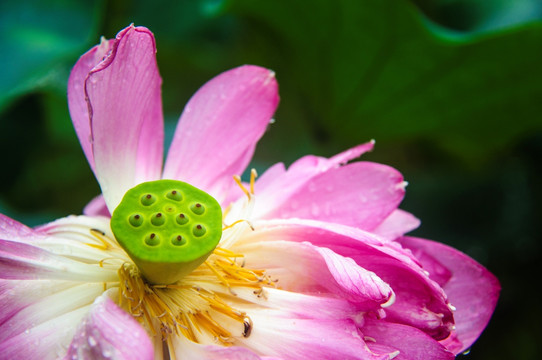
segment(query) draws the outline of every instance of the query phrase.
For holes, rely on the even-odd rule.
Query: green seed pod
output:
[[[189,273],[206,260],[218,244],[222,234],[222,211],[217,201],[206,193],[186,183],[173,180],[159,180],[140,184],[127,191],[118,207],[114,210],[111,220],[111,228],[118,242],[133,260],[147,281],[154,284],[171,284]]]

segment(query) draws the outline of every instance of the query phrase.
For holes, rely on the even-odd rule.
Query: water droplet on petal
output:
[[[89,336],[87,340],[89,345],[92,347],[95,347],[97,344],[96,340],[91,336]]]
[[[104,349],[102,352],[102,356],[105,358],[111,358],[112,356],[112,352],[110,350]]]

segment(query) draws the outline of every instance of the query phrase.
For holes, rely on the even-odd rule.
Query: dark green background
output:
[[[402,207],[418,216],[423,224],[414,234],[452,244],[484,264],[500,279],[503,289],[497,310],[486,331],[466,359],[542,359],[540,347],[540,237],[538,228],[542,218],[542,115],[542,3],[537,0],[367,0],[335,1],[251,0],[163,1],[39,1],[4,0],[0,4],[0,153],[2,157],[0,184],[0,211],[26,224],[35,225],[77,212],[100,191],[79,146],[69,118],[66,101],[66,84],[70,69],[81,54],[98,42],[101,35],[110,38],[131,22],[149,27],[156,36],[159,66],[163,79],[164,112],[169,139],[184,104],[200,85],[222,71],[248,62],[276,70],[282,100],[275,121],[258,148],[253,166],[261,170],[278,161],[289,163],[307,153],[329,156],[361,142],[376,139],[376,150],[364,158],[398,167],[410,184]]]

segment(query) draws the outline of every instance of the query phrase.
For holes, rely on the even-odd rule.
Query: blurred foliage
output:
[[[298,91],[312,110],[311,124],[322,141],[333,143],[337,149],[360,142],[360,135],[373,137],[383,142],[424,137],[476,164],[511,143],[516,137],[541,126],[535,114],[542,96],[542,84],[531,80],[542,77],[542,69],[539,65],[542,54],[542,26],[537,25],[500,34],[492,37],[453,33],[428,22],[410,3],[402,1],[367,1],[363,2],[349,1],[331,2],[324,0],[311,1],[311,15],[307,16],[306,7],[279,0],[261,3],[247,0],[233,2],[240,13],[254,20],[254,27],[266,33],[260,38],[283,49],[277,73],[288,78],[298,86]]]
[[[0,83],[0,111],[11,101],[22,94],[44,87],[55,87],[64,91],[71,60],[85,48],[91,39],[90,35],[96,32],[96,16],[91,16],[97,9],[91,2],[49,1],[31,1],[3,0],[0,4],[0,43],[2,47],[2,56],[0,56],[0,66],[3,70]]]
[[[0,98],[0,150],[3,156],[0,184],[0,211],[32,226],[72,213],[79,213],[86,202],[100,192],[70,124],[65,95],[68,71],[82,53],[98,42],[101,35],[110,38],[130,23],[147,26],[155,33],[163,88],[166,130],[170,138],[181,110],[192,93],[207,80],[222,71],[249,62],[276,70],[282,99],[276,119],[259,146],[253,165],[260,170],[279,160],[288,163],[307,153],[328,156],[374,137],[377,141],[376,150],[364,158],[392,165],[402,171],[410,184],[402,207],[420,217],[424,225],[413,233],[448,243],[464,251],[490,268],[502,281],[503,293],[492,323],[465,359],[542,359],[539,342],[541,309],[525,301],[524,293],[531,295],[540,260],[539,222],[542,217],[541,169],[542,147],[542,119],[540,115],[542,92],[542,3],[536,0],[316,0],[309,2],[283,0],[263,1],[244,0],[142,1],[3,0],[0,4]]]

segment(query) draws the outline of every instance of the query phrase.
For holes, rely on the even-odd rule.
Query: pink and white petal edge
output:
[[[388,323],[384,320],[365,319],[365,324],[360,328],[365,340],[370,349],[377,353],[385,353],[392,354],[391,358],[397,357],[398,360],[451,360],[455,358],[454,354],[449,351],[437,341],[421,331],[413,327],[399,324]]]
[[[327,248],[315,246],[308,242],[297,242],[274,240],[285,234],[280,232],[268,234],[256,230],[253,236],[258,238],[260,242],[254,242],[249,239],[245,243],[231,248],[247,254],[246,262],[247,266],[260,266],[267,269],[270,276],[279,278],[281,287],[288,291],[308,293],[317,293],[333,295],[349,301],[358,310],[368,311],[372,310],[377,311],[382,306],[392,305],[395,297],[390,286],[372,272],[361,267],[351,259],[340,255]]]
[[[405,183],[401,174],[393,168],[384,165],[368,162],[356,162],[339,167],[331,168],[310,177],[304,174],[297,180],[292,181],[289,170],[284,176],[285,182],[284,187],[279,191],[264,191],[256,193],[258,200],[255,207],[255,216],[268,219],[279,218],[295,218],[312,219],[358,227],[364,230],[372,230],[383,222],[398,206],[404,196]]]
[[[187,360],[261,360],[262,358],[252,351],[246,348],[235,346],[231,347],[227,347],[211,345],[203,345],[192,342],[183,337],[172,337],[171,340],[173,347],[175,358]]]
[[[130,26],[119,33],[103,59],[92,68],[85,80],[84,85],[90,125],[90,139],[81,138],[84,150],[91,143],[94,165],[94,171],[109,209],[114,210],[127,190],[142,181],[154,180],[160,178],[163,149],[163,120],[161,100],[161,81],[155,58],[156,48],[153,34],[147,28]]]
[[[31,242],[43,238],[43,235],[37,232],[23,224],[7,216],[0,214],[0,240],[5,240],[21,242]]]
[[[263,173],[257,180],[255,186],[257,197],[266,196],[271,198],[267,200],[273,200],[272,197],[278,193],[285,193],[284,197],[291,196],[299,188],[317,174],[323,173],[332,168],[335,168],[345,164],[350,161],[373,149],[374,145],[374,140],[357,146],[347,150],[329,159],[311,155],[305,156],[299,159],[295,162],[286,170],[283,163],[278,163],[272,166]],[[264,209],[261,209],[262,214],[268,211]]]
[[[438,338],[444,338],[449,335],[453,322],[452,312],[448,305],[446,294],[439,285],[428,277],[424,270],[409,251],[402,249],[399,244],[378,238],[373,234],[354,228],[338,224],[325,223],[312,220],[292,219],[283,220],[263,221],[254,222],[255,232],[244,237],[242,242],[250,242],[253,236],[257,236],[260,244],[268,239],[280,238],[285,241],[300,242],[308,241],[317,246],[331,249],[340,255],[351,258],[364,269],[374,272],[378,277],[391,286],[396,296],[395,303],[386,309],[387,317],[397,322],[417,327]]]
[[[89,216],[100,216],[111,217],[110,213],[105,202],[103,195],[100,194],[94,198],[85,206],[83,210],[83,214]]]
[[[313,359],[332,360],[337,359],[354,360],[389,360],[388,354],[375,354],[366,345],[355,323],[349,319],[316,319],[292,318],[288,319],[275,317],[273,313],[258,309],[251,313],[251,317],[254,324],[253,330],[250,337],[239,340],[243,345],[256,352],[270,356],[288,359]]]
[[[394,240],[415,229],[419,227],[421,221],[413,215],[407,212],[400,209],[396,209],[379,225],[371,231],[373,233],[389,240]]]
[[[152,360],[154,356],[153,344],[145,331],[135,319],[115,304],[106,293],[95,300],[88,314],[79,325],[67,352],[65,359],[103,359],[126,360],[131,359]]]
[[[79,140],[91,168],[94,172],[95,167],[92,149],[91,128],[91,122],[89,114],[88,100],[85,88],[85,82],[91,70],[98,64],[104,60],[113,47],[115,39],[106,40],[102,38],[102,42],[91,49],[80,57],[72,69],[68,82],[68,103],[70,115]]]
[[[446,245],[428,240],[411,237],[404,237],[400,241],[405,247],[410,249],[415,255],[425,253],[446,267],[451,273],[451,277],[443,287],[451,303],[455,307],[454,316],[456,327],[455,332],[458,340],[462,343],[461,347],[455,346],[452,350],[457,354],[467,350],[475,342],[489,322],[496,306],[500,291],[500,284],[496,277],[480,264],[460,251]]]
[[[246,65],[225,72],[210,80],[194,94],[183,111],[172,142],[165,165],[163,177],[169,179],[180,179],[208,192],[215,188],[225,189],[234,184],[230,176],[236,174],[242,174],[250,159],[255,145],[266,129],[274,113],[279,101],[277,82],[272,71],[256,66]],[[223,201],[225,195],[212,193],[219,201]],[[221,174],[221,169],[230,168],[231,174]],[[236,163],[235,169],[230,167]]]

